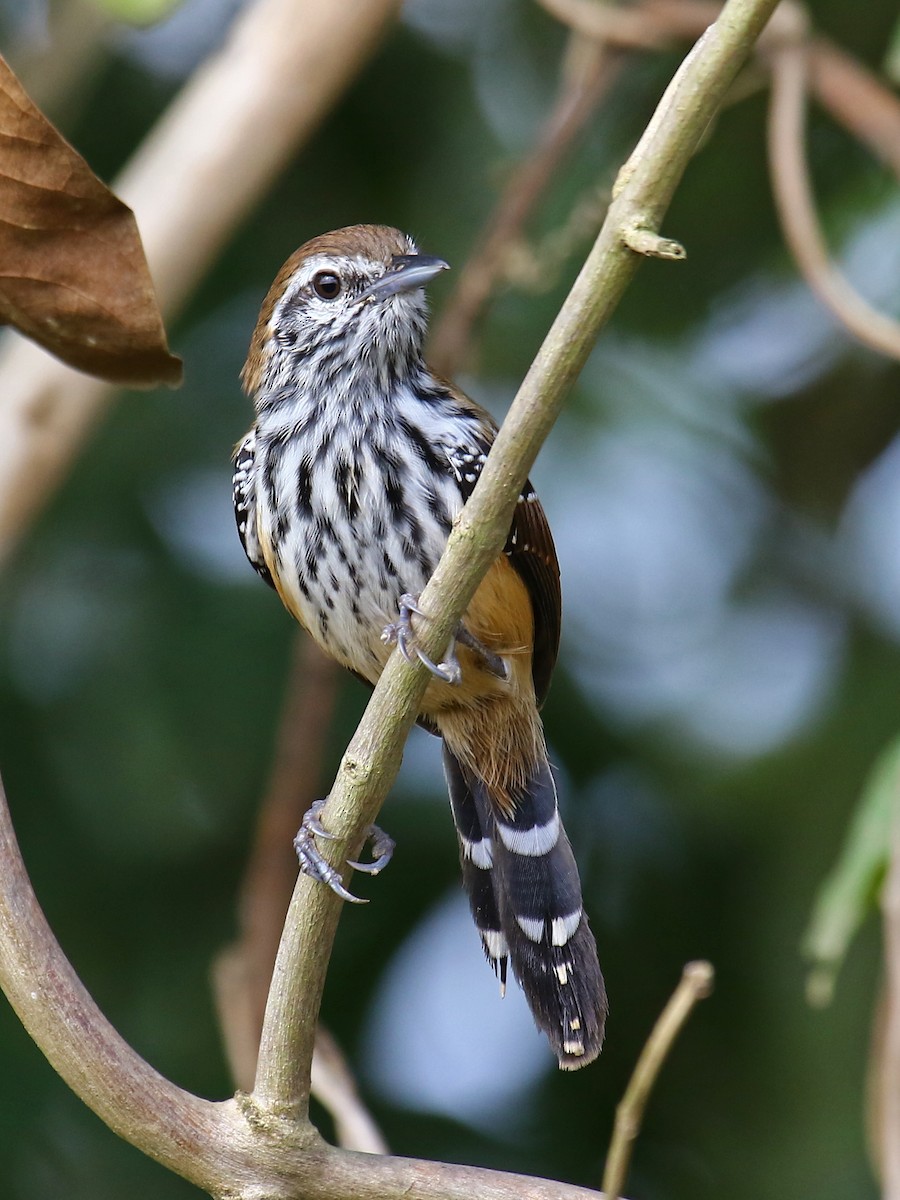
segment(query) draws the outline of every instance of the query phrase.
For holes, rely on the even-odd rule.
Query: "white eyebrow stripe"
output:
[[[512,853],[529,857],[538,857],[546,854],[555,847],[559,839],[560,823],[558,811],[555,811],[552,818],[543,825],[536,825],[524,830],[504,825],[501,820],[497,820],[497,829],[504,846]]]
[[[583,911],[580,907],[577,911],[565,917],[554,918],[551,924],[551,943],[555,946],[564,946],[578,929],[581,923]]]

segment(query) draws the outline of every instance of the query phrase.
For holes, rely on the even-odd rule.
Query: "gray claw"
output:
[[[449,684],[458,685],[462,678],[460,666],[454,655],[448,654],[447,658],[439,664],[435,664],[421,649],[415,646],[414,651],[416,656],[436,677]]]
[[[373,861],[365,863],[353,860],[348,860],[348,864],[356,870],[375,876],[388,865],[391,860],[396,844],[393,839],[377,826],[372,824],[367,831],[366,839],[371,845]]]
[[[453,651],[453,641],[444,662],[437,664],[414,643],[415,637],[411,620],[413,614],[426,616],[418,606],[418,598],[405,592],[400,598],[398,620],[386,626],[382,634],[382,640],[389,644],[396,644],[404,659],[411,664],[417,659],[428,668],[431,673],[444,682],[457,686],[461,681],[461,669]]]
[[[315,801],[304,815],[302,823],[293,843],[301,871],[318,882],[323,883],[344,900],[353,903],[368,903],[365,899],[355,896],[345,888],[339,872],[326,861],[315,845],[315,837],[322,837],[328,840],[335,840],[335,835],[324,829],[319,820],[319,815],[326,802],[321,799]]]
[[[300,833],[296,836],[299,838],[304,829],[310,834],[328,840],[336,840],[336,835],[330,832],[323,827],[319,819],[319,815],[322,811],[326,803],[325,799],[316,799],[304,815]]]

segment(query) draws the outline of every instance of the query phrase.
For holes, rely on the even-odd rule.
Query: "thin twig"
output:
[[[770,52],[772,83],[769,125],[769,152],[771,181],[779,217],[786,241],[801,272],[812,290],[847,330],[868,347],[894,358],[900,358],[900,324],[875,309],[863,299],[831,261],[818,220],[806,161],[805,126],[808,51],[803,27],[797,27],[794,36],[779,42]]]
[[[818,103],[827,110],[833,119],[857,138],[900,179],[900,100],[895,92],[881,79],[843,50],[820,36],[811,43],[809,54],[810,87]]]
[[[520,239],[527,220],[558,172],[561,163],[600,101],[617,77],[623,60],[601,46],[586,45],[576,37],[571,47],[578,59],[576,70],[564,72],[555,106],[541,130],[536,146],[511,175],[488,221],[457,278],[456,284],[429,341],[429,360],[438,373],[451,376],[464,362],[473,329],[503,274],[511,251]]]
[[[808,44],[809,87],[813,96],[835,121],[864,144],[900,178],[900,99],[886,83],[851,55],[825,38],[817,35]],[[721,6],[714,0],[644,0],[627,8],[585,0],[537,0],[555,17],[585,37],[599,38],[610,47],[625,50],[653,50],[677,40],[695,39],[717,16]],[[760,53],[790,37],[796,21],[796,5],[783,3],[757,43]]]
[[[626,7],[596,0],[537,0],[557,20],[583,35],[623,49],[657,50],[677,40],[694,37],[715,21],[721,10],[721,5],[713,0],[652,0]]]
[[[390,1153],[387,1143],[372,1115],[359,1096],[356,1081],[339,1046],[331,1034],[320,1024],[318,1028],[311,1074],[311,1093],[328,1111],[335,1123],[335,1138],[337,1145],[345,1149],[383,1155]]]
[[[713,967],[707,961],[687,963],[677,987],[654,1027],[642,1051],[623,1098],[617,1108],[614,1130],[604,1170],[603,1189],[607,1200],[618,1200],[624,1186],[633,1146],[639,1132],[647,1103],[661,1068],[682,1028],[697,1002],[711,994],[714,977]]]
[[[695,148],[778,0],[728,0],[716,24],[705,33],[678,70],[632,157],[620,173],[620,184],[598,239],[520,389],[470,499],[456,523],[443,556],[419,603],[430,619],[421,638],[423,651],[432,657],[441,652],[486,570],[502,549],[519,491],[597,337],[638,267],[639,256],[623,243],[624,228],[656,230]],[[315,1027],[330,954],[342,904],[332,892],[302,875],[295,890],[277,959],[265,1019],[253,1099],[262,1114],[273,1110],[306,1116]],[[403,746],[428,681],[426,668],[409,666],[396,652],[390,659],[343,760],[321,820],[335,838],[323,850],[336,867],[359,848],[365,828],[372,823],[399,768]]]

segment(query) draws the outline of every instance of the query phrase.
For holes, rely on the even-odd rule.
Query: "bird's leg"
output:
[[[368,903],[365,899],[355,896],[345,888],[339,872],[327,862],[316,846],[314,838],[318,837],[327,840],[335,840],[336,836],[322,826],[319,816],[325,804],[325,799],[317,799],[304,814],[300,829],[294,839],[294,847],[301,871],[305,874],[327,886],[345,901],[356,903]],[[355,869],[371,875],[378,874],[390,862],[395,846],[394,840],[373,824],[366,830],[366,840],[371,842],[374,859],[371,863],[362,863],[349,859],[347,864]]]
[[[506,680],[509,676],[507,664],[501,656],[490,651],[471,633],[461,621],[456,634],[456,641],[473,651],[481,660],[484,666],[492,673],[501,679]]]
[[[398,620],[386,626],[382,634],[382,640],[388,644],[396,643],[400,652],[407,662],[412,663],[417,659],[425,665],[438,679],[457,686],[461,681],[461,669],[455,654],[455,637],[451,642],[442,662],[438,664],[434,663],[416,643],[415,634],[412,628],[412,615],[426,616],[418,606],[418,597],[404,593],[400,599]]]

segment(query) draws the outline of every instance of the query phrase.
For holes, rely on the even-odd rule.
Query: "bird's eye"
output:
[[[338,275],[330,271],[321,271],[316,274],[312,281],[314,290],[319,297],[325,300],[335,300],[341,291],[341,281]]]

